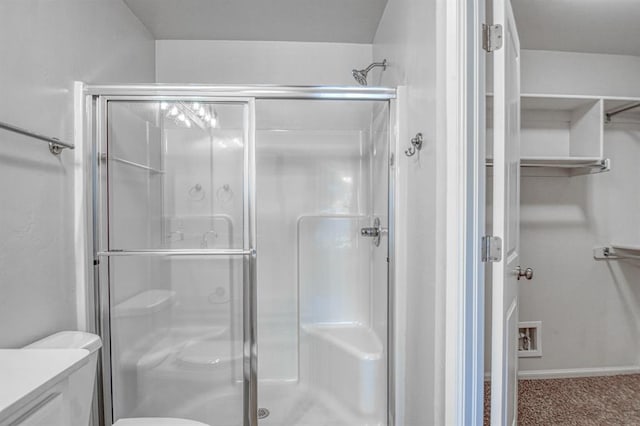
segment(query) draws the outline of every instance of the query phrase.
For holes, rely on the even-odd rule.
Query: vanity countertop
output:
[[[89,360],[89,351],[82,349],[0,349],[0,423],[33,399],[64,378],[71,372],[85,365]]]

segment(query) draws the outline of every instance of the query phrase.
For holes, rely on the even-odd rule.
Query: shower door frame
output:
[[[84,111],[76,113],[82,122],[84,157],[90,159],[91,165],[83,169],[84,178],[93,183],[85,189],[87,197],[86,231],[87,249],[86,258],[90,263],[86,299],[87,328],[101,336],[103,343],[98,371],[97,400],[94,404],[94,418],[102,425],[111,426],[113,418],[111,362],[111,343],[108,263],[100,260],[114,256],[165,256],[188,255],[243,256],[243,383],[244,426],[258,426],[257,325],[257,217],[256,213],[255,100],[299,100],[376,101],[388,103],[388,190],[387,345],[387,426],[396,426],[396,371],[401,362],[395,357],[396,331],[395,310],[396,296],[396,210],[398,203],[397,197],[399,138],[399,89],[378,87],[298,86],[269,86],[265,85],[245,86],[179,85],[154,84],[144,85],[80,85],[84,101],[76,106]],[[248,118],[245,130],[247,144],[244,155],[244,176],[243,248],[223,250],[147,250],[120,252],[104,252],[107,230],[108,207],[104,201],[105,168],[100,160],[100,154],[106,152],[107,136],[107,102],[112,101],[139,101],[156,102],[175,100],[244,103],[248,109]]]

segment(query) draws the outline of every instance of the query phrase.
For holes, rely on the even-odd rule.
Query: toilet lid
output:
[[[197,421],[184,419],[174,418],[162,418],[147,417],[143,418],[126,418],[118,420],[113,426],[210,426],[208,425]]]

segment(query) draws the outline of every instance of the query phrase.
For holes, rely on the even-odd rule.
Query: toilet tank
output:
[[[68,426],[87,426],[89,422],[96,375],[96,371],[98,352],[102,345],[100,337],[96,335],[89,333],[77,331],[65,331],[51,335],[26,346],[25,349],[84,349],[90,352],[89,361],[79,369],[71,373],[68,379],[68,397],[65,398],[68,403],[68,408],[70,411],[70,417],[73,422]]]

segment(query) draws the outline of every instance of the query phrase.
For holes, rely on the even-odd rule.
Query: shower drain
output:
[[[257,412],[258,416],[258,419],[263,419],[268,417],[270,413],[270,411],[266,408],[258,408]]]

